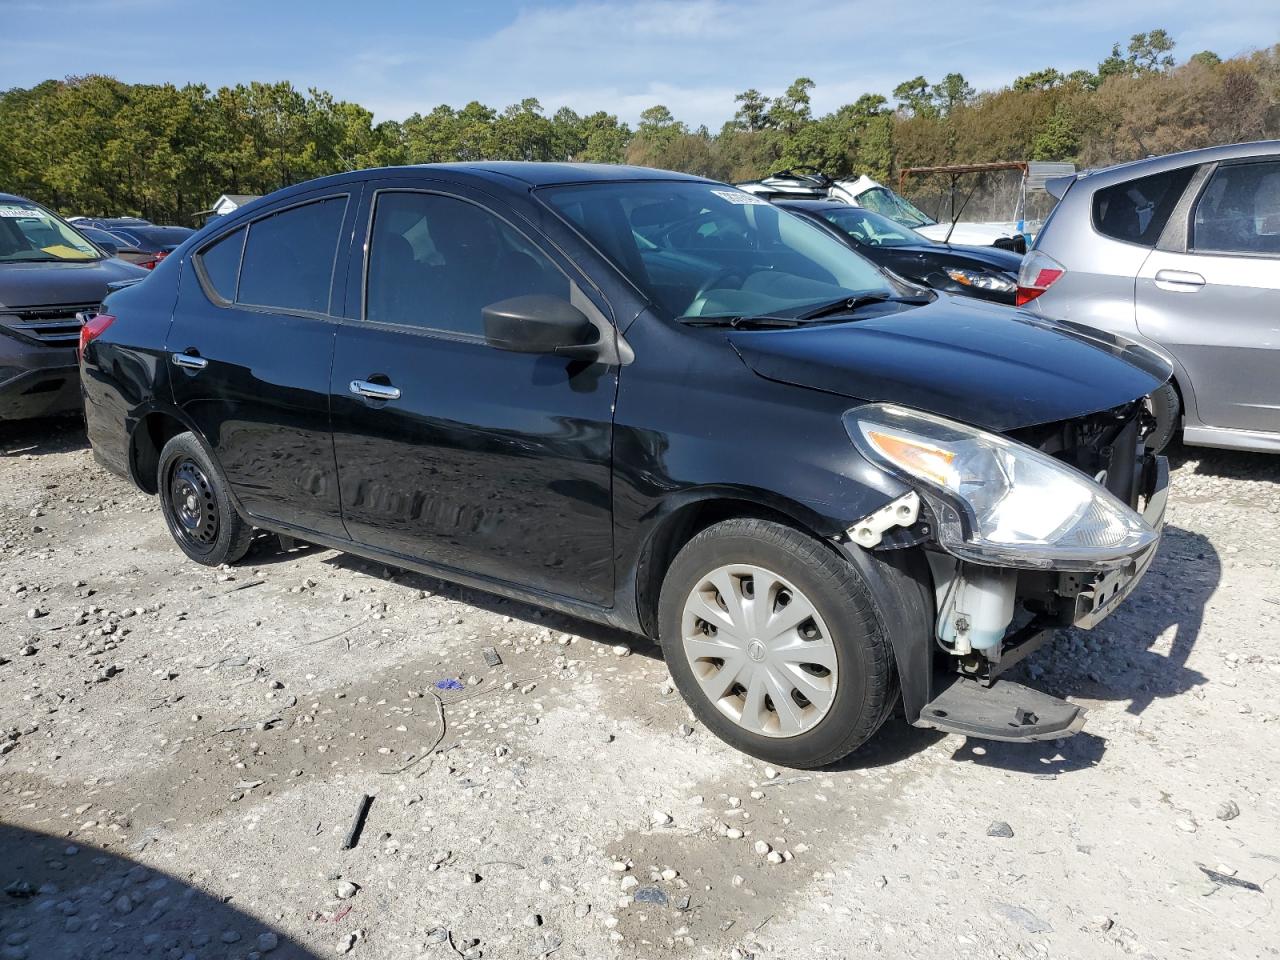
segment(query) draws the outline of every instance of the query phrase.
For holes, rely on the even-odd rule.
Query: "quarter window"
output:
[[[239,270],[244,238],[246,230],[242,227],[218,240],[199,254],[199,261],[207,281],[215,293],[225,301],[231,302],[235,300],[237,279]]]
[[[1210,179],[1196,206],[1193,226],[1192,247],[1195,251],[1271,255],[1280,254],[1280,160],[1221,165]]]
[[[1093,222],[1096,230],[1106,236],[1126,242],[1152,247],[1156,244],[1195,169],[1193,165],[1140,178],[1099,190],[1093,197]]]
[[[569,299],[569,279],[517,229],[478,205],[452,197],[435,194],[407,192],[383,192],[377,195],[369,254],[365,308],[365,319],[476,336],[483,335],[481,310],[486,305],[520,295],[547,294]]]
[[[345,196],[325,199],[286,209],[254,221],[249,225],[235,302],[287,311],[328,313],[335,258],[346,202]]]

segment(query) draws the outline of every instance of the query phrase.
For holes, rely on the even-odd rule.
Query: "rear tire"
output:
[[[890,714],[897,694],[891,645],[876,615],[869,586],[850,562],[812,537],[777,522],[744,517],[718,523],[697,534],[676,556],[664,579],[659,606],[659,634],[668,668],[683,697],[700,721],[732,747],[762,760],[796,768],[822,767],[843,758],[871,737]]]
[[[191,432],[183,432],[172,437],[161,450],[157,471],[157,487],[166,524],[176,543],[190,559],[207,566],[235,563],[247,553],[254,529],[240,517],[230,497],[225,477]]]
[[[1157,454],[1163,451],[1176,435],[1181,423],[1181,402],[1176,389],[1171,380],[1149,395],[1146,401],[1148,408],[1157,421],[1156,429],[1146,438],[1145,445],[1149,451]]]

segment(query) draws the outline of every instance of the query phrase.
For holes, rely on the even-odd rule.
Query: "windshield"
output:
[[[857,195],[857,204],[912,228],[931,225],[936,222],[904,198],[885,187],[877,186]]]
[[[538,194],[596,245],[644,293],[673,318],[798,315],[817,305],[866,294],[894,295],[896,291],[884,273],[824,231],[748,193],[727,186],[694,182],[649,181],[600,183],[549,188]]]
[[[0,202],[0,262],[31,261],[87,261],[101,259],[101,252],[68,224],[37,205],[25,202]]]
[[[831,203],[815,212],[838,229],[861,243],[874,246],[889,247],[931,245],[932,241],[891,219],[864,208]]]

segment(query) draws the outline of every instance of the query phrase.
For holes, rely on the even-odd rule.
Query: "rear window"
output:
[[[199,254],[198,261],[208,284],[221,299],[228,302],[234,301],[236,297],[236,284],[239,271],[241,255],[246,228],[242,227],[207,247]]]
[[[336,197],[292,207],[252,222],[245,245],[236,299],[237,303],[299,312],[328,313],[335,256],[346,205],[346,197]]]
[[[1093,197],[1093,226],[1099,233],[1120,241],[1154,247],[1196,168],[1192,166],[1151,175],[1099,190]]]

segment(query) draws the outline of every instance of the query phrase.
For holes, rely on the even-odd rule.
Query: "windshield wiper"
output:
[[[819,306],[799,315],[798,319],[808,321],[831,316],[852,313],[864,306],[882,303],[900,303],[918,306],[931,302],[931,298],[901,296],[885,293],[874,293],[845,298]]]
[[[751,328],[779,328],[799,326],[805,321],[801,318],[785,317],[765,315],[746,315],[737,316],[680,317],[680,322],[693,326],[728,326],[736,329]]]

